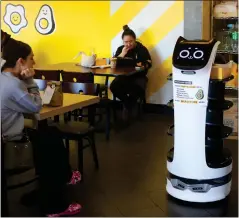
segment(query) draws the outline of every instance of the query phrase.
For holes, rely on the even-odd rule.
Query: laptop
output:
[[[136,65],[136,61],[131,58],[125,57],[126,58],[117,57],[116,67],[135,67]]]

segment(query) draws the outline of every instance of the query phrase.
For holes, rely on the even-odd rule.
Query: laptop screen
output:
[[[119,67],[135,67],[136,65],[136,61],[131,58],[123,58],[117,57],[117,61],[116,66]]]

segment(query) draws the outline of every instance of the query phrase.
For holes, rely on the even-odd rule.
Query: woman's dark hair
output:
[[[2,57],[6,62],[5,63],[2,68],[3,71],[6,68],[11,68],[15,67],[16,63],[19,58],[26,59],[30,54],[32,50],[30,46],[27,44],[20,41],[15,40],[11,38],[10,38],[3,48]]]
[[[131,36],[135,39],[136,39],[136,35],[133,30],[132,30],[127,26],[129,25],[124,25],[123,28],[124,31],[122,35],[122,39],[125,38],[123,37],[128,35]]]
[[[8,41],[11,37],[10,35],[2,30],[1,31],[1,50],[2,52],[2,48],[6,45]]]

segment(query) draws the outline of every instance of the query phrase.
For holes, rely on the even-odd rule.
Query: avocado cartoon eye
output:
[[[35,27],[37,31],[41,34],[46,35],[53,33],[55,29],[55,20],[53,10],[49,5],[43,5],[40,9],[35,22]]]

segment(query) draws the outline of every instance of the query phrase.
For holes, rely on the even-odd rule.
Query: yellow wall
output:
[[[41,66],[41,65],[72,61],[73,57],[80,51],[90,52],[90,49],[95,48],[96,53],[103,56],[110,56],[110,36],[108,27],[109,17],[109,3],[106,1],[67,1],[67,3],[64,1],[15,1],[10,3],[15,5],[20,4],[24,5],[28,22],[28,26],[22,29],[19,34],[13,34],[8,26],[3,21],[3,17],[1,20],[1,28],[11,34],[12,37],[26,42],[31,45],[35,54],[35,58],[37,65]],[[40,35],[35,29],[34,23],[40,8],[45,3],[50,5],[53,8],[56,22],[56,28],[54,33],[49,35]],[[4,1],[1,3],[2,11],[2,17],[4,16],[5,10],[5,5],[10,1]]]
[[[62,62],[72,62],[76,54],[80,51],[90,52],[93,48],[99,57],[110,57],[112,54],[112,46],[118,39],[121,44],[120,36],[117,40],[117,36],[121,35],[122,25],[135,23],[137,27],[131,26],[137,33],[139,29],[144,29],[137,36],[142,43],[149,49],[153,60],[153,67],[149,73],[149,80],[147,94],[149,98],[153,95],[152,103],[166,103],[161,101],[163,95],[171,99],[168,89],[171,93],[171,87],[165,87],[168,82],[166,78],[171,71],[172,67],[172,48],[178,36],[183,34],[184,6],[183,1],[173,1],[137,1],[124,1],[122,5],[112,15],[110,12],[114,3],[113,1],[11,1],[1,1],[1,28],[5,31],[11,34],[13,38],[24,41],[31,45],[35,54],[36,67],[40,67],[49,64],[54,64]],[[28,26],[24,28],[17,34],[12,33],[9,27],[4,23],[3,18],[5,11],[5,7],[9,2],[15,5],[20,4],[24,6],[28,22]],[[35,20],[41,7],[44,4],[48,4],[53,8],[56,24],[56,29],[51,35],[42,35],[37,32],[35,28]],[[159,8],[165,7],[166,3],[170,5],[161,14],[155,11],[151,13],[151,9]],[[147,26],[142,18],[143,13],[148,23]],[[169,46],[162,45],[158,46],[164,40]],[[162,61],[161,57],[164,52],[167,56]],[[96,81],[104,81],[97,78]],[[145,16],[145,10],[148,12]],[[167,51],[170,46],[170,52]]]

